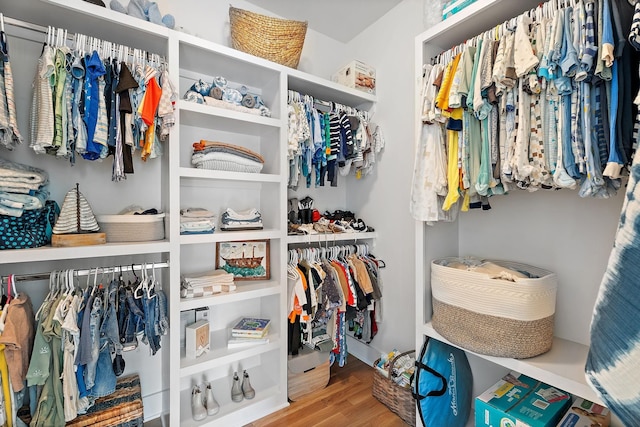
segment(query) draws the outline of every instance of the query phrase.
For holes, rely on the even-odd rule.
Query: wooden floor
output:
[[[342,369],[334,365],[331,369],[331,375],[329,385],[321,391],[295,402],[290,402],[290,406],[246,426],[247,427],[274,427],[347,426],[406,427],[406,423],[371,395],[373,368],[350,355],[346,364]]]

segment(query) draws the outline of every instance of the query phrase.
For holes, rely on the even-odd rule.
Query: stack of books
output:
[[[231,328],[231,335],[228,341],[228,348],[238,348],[261,344],[265,344],[269,342],[268,332],[270,324],[270,319],[250,318],[245,317],[239,320],[236,325]]]

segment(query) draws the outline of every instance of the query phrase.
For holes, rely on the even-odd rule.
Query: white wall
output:
[[[382,318],[378,333],[371,345],[375,352],[389,351],[395,348],[401,351],[414,348],[415,332],[415,265],[413,251],[415,236],[414,222],[408,210],[413,165],[414,125],[413,121],[414,87],[414,39],[423,29],[422,0],[405,0],[351,41],[347,46],[351,58],[360,60],[376,68],[378,102],[373,120],[381,125],[386,141],[386,147],[379,162],[375,165],[375,174],[358,181],[352,180],[348,189],[348,203],[350,208],[358,209],[366,222],[374,227],[379,234],[373,254],[385,261],[387,266],[382,272],[383,283]]]

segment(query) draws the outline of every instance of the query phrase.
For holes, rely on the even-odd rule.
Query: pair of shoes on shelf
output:
[[[366,232],[368,228],[367,226],[362,219],[358,219],[351,224],[351,225],[353,229],[359,232]]]
[[[255,396],[255,391],[251,385],[250,382],[249,376],[246,370],[244,369],[242,383],[240,380],[236,371],[235,373],[234,371],[233,384],[231,392],[232,401],[239,402],[243,400],[243,398],[249,399],[253,399]]]
[[[200,390],[200,386],[194,386],[192,390],[192,416],[195,421],[200,421],[204,419],[208,416],[216,415],[219,411],[220,407],[213,394],[212,388],[210,383],[207,383],[204,393]]]

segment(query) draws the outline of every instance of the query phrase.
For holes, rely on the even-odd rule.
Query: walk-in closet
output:
[[[0,0],[0,425],[252,426],[319,425],[566,426],[571,420],[612,427],[639,425],[636,292],[635,173],[639,129],[640,3],[632,0],[401,0],[300,2],[292,0],[237,0],[231,4],[198,0]],[[495,399],[504,396],[537,400],[521,414],[520,403],[501,409]]]

